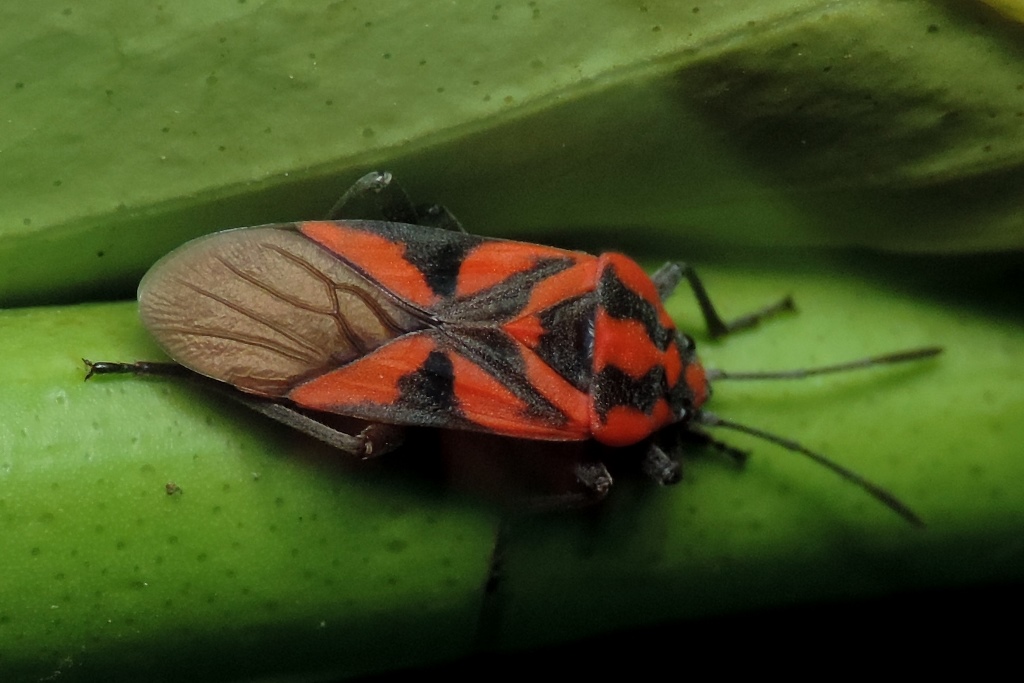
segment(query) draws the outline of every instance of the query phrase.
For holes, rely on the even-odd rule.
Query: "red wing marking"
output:
[[[406,245],[367,231],[347,227],[343,222],[310,221],[297,224],[300,231],[309,238],[357,267],[382,286],[402,298],[423,308],[428,308],[437,302],[438,298],[419,269],[405,259]]]
[[[520,314],[524,315],[541,312],[563,301],[577,297],[595,289],[598,264],[597,258],[584,254],[579,254],[579,263],[570,268],[553,275],[536,284],[533,289],[528,303]]]
[[[493,431],[506,434],[521,423],[521,416],[527,408],[526,403],[520,399],[502,383],[474,363],[457,354],[450,354],[454,375],[453,392],[462,413],[473,422]]]
[[[420,368],[437,345],[434,339],[426,333],[416,333],[400,338],[381,347],[375,351],[338,369],[326,373],[294,388],[288,395],[289,399],[301,406],[316,410],[339,412],[339,406],[366,404],[374,404],[386,407],[399,399],[401,392],[398,384],[400,379]]]
[[[528,315],[511,321],[501,326],[501,329],[518,341],[530,349],[535,349],[539,346],[541,339],[547,331],[539,318],[534,315]]]
[[[579,396],[575,402],[561,395],[557,401],[548,395],[553,386],[541,374],[541,379],[547,386],[536,386],[537,390],[565,413],[568,419],[567,423],[555,424],[538,416],[531,416],[528,404],[496,378],[476,364],[456,353],[450,353],[454,374],[454,393],[461,414],[473,423],[495,433],[531,439],[554,440],[584,440],[589,438],[589,404],[588,397],[574,389],[563,380],[559,389],[570,390]],[[536,379],[531,366],[538,364],[545,367],[542,361],[531,352],[524,350],[530,380]],[[566,411],[564,407],[570,408],[572,412]]]
[[[526,374],[530,382],[538,392],[548,400],[566,416],[566,423],[558,427],[562,434],[571,435],[573,439],[582,440],[590,438],[590,395],[576,388],[543,360],[533,352],[523,348],[523,356],[526,367]]]
[[[492,241],[483,243],[475,247],[465,256],[459,269],[457,289],[455,293],[457,297],[469,296],[497,285],[512,275],[532,270],[541,259],[559,259],[585,257],[590,256],[544,246],[507,241]]]

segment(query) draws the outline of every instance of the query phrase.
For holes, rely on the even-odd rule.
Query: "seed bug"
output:
[[[713,339],[754,326],[763,319],[794,308],[791,297],[729,322],[722,319],[692,266],[669,262],[650,277],[632,260],[618,253],[591,254],[467,234],[451,213],[439,206],[416,207],[388,173],[370,173],[353,185],[324,220],[228,230],[195,239],[162,258],[139,283],[141,321],[175,363],[87,362],[87,379],[98,374],[198,374],[218,382],[232,397],[257,411],[360,458],[375,457],[398,447],[407,426],[476,431],[538,441],[594,441],[609,447],[642,446],[641,469],[660,484],[674,484],[682,476],[678,462],[665,452],[681,435],[711,445],[742,461],[745,454],[710,437],[704,427],[737,430],[805,455],[858,486],[911,523],[921,525],[919,517],[887,490],[796,442],[719,417],[704,409],[713,379],[789,379],[928,358],[942,351],[938,347],[919,348],[818,368],[771,373],[732,373],[703,369],[692,337],[677,330],[662,303],[684,279],[694,294]],[[572,465],[583,491],[559,499],[572,506],[601,499],[613,481],[602,461],[589,460]],[[357,433],[342,431],[328,422],[332,414],[366,421]]]

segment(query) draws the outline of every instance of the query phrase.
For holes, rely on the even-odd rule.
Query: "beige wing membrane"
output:
[[[139,284],[140,317],[170,358],[196,372],[237,386],[247,392],[265,396],[281,396],[299,381],[344,364],[409,331],[426,328],[424,315],[379,287],[329,251],[289,228],[263,227],[222,232],[194,240],[161,259]]]

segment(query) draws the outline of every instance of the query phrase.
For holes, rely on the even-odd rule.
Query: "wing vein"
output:
[[[308,361],[315,361],[321,357],[323,353],[308,341],[293,333],[283,326],[259,314],[223,297],[193,285],[187,281],[179,280],[180,284],[192,290],[201,296],[209,298],[229,308],[237,313],[265,326],[281,335],[309,353]]]

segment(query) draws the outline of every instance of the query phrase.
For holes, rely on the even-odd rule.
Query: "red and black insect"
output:
[[[911,511],[888,492],[798,444],[717,417],[702,408],[710,395],[709,379],[740,376],[705,370],[697,358],[693,339],[677,330],[662,303],[684,277],[694,291],[713,336],[720,336],[792,307],[790,298],[728,324],[720,318],[695,272],[685,264],[668,264],[649,277],[633,260],[614,252],[601,256],[467,234],[443,207],[415,208],[386,172],[362,177],[330,215],[366,213],[370,204],[388,220],[323,220],[225,231],[193,240],[156,263],[139,286],[140,314],[144,324],[176,364],[237,389],[236,397],[254,409],[360,457],[377,456],[398,446],[405,425],[477,431],[531,440],[596,441],[612,448],[644,443],[643,469],[660,483],[675,483],[681,470],[661,445],[684,433],[728,449],[701,432],[701,427],[727,426],[806,454],[859,485],[912,523],[921,523]],[[792,377],[932,356],[940,349],[926,348],[818,369],[754,376]],[[601,462],[578,463],[576,476],[594,499],[607,492],[612,480]],[[102,373],[171,373],[179,367],[169,363],[89,363],[89,376]],[[325,413],[358,418],[370,423],[356,435],[329,426]]]

